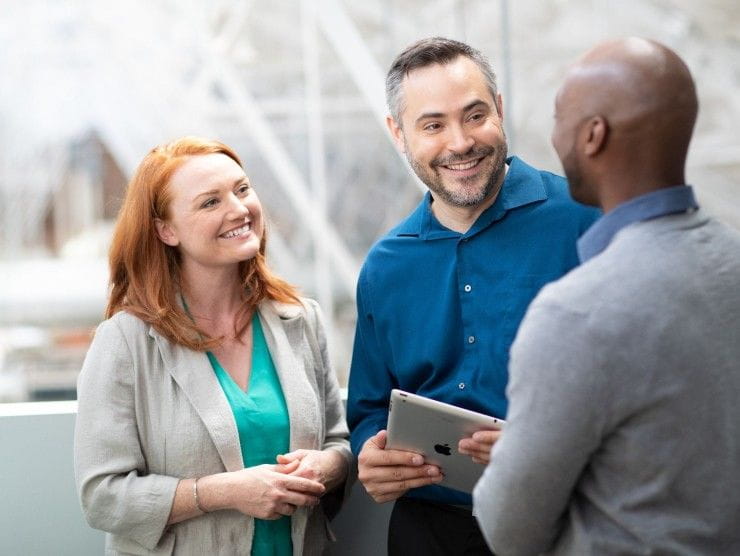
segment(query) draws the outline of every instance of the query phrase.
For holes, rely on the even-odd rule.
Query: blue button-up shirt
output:
[[[398,388],[495,416],[505,418],[508,350],[530,301],[543,285],[558,278],[577,264],[576,240],[598,216],[598,211],[575,203],[568,194],[566,181],[556,175],[536,170],[515,157],[508,160],[510,166],[499,196],[464,235],[442,226],[432,213],[429,193],[411,215],[373,246],[361,271],[357,291],[358,319],[349,384],[348,415],[353,450],[357,454],[366,440],[387,424],[390,389]],[[449,503],[470,504],[470,496],[434,485],[413,491],[412,495]]]
[[[602,252],[609,245],[616,234],[622,229],[631,224],[664,216],[698,209],[698,205],[695,199],[692,187],[687,185],[680,185],[657,190],[632,199],[619,205],[607,213],[586,232],[578,241],[577,245],[580,261],[584,262]]]

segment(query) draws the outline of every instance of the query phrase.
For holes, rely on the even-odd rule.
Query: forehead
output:
[[[235,161],[225,154],[214,153],[210,154],[191,156],[175,171],[170,180],[170,184],[175,190],[192,189],[206,190],[226,183],[231,184],[237,179],[244,175],[244,171]]]
[[[475,63],[465,56],[460,56],[447,64],[434,64],[413,70],[407,74],[403,81],[404,107],[403,118],[409,117],[413,119],[424,113],[448,113],[466,106],[473,100],[479,100],[493,105],[494,101],[484,75]]]
[[[565,80],[558,90],[556,94],[554,103],[556,111],[563,113],[572,112],[576,109],[581,107],[584,101],[583,94],[580,90],[581,89],[575,79],[568,75]]]

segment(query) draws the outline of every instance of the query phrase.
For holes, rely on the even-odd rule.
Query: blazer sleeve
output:
[[[349,447],[349,435],[341,393],[337,378],[332,366],[329,356],[322,311],[317,303],[312,300],[307,300],[310,327],[313,331],[313,335],[318,349],[319,365],[315,372],[323,374],[318,383],[323,385],[325,420],[325,435],[322,446],[323,449],[334,449],[340,452],[345,458],[348,472],[344,487],[337,489],[323,498],[321,503],[326,506],[325,510],[330,517],[337,512],[344,498],[348,495],[356,476],[354,458]]]
[[[78,379],[78,411],[75,429],[74,457],[75,477],[84,515],[92,527],[129,538],[151,550],[156,547],[164,533],[179,479],[174,477],[149,474],[139,438],[138,419],[143,417],[137,414],[135,400],[135,355],[131,351],[118,321],[111,318],[100,325],[87,355]]]

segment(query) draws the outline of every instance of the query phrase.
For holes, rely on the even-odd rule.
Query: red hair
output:
[[[155,225],[156,219],[166,219],[172,196],[169,183],[174,172],[193,156],[212,154],[224,154],[243,167],[236,153],[224,143],[192,137],[184,137],[156,147],[145,156],[128,185],[126,195],[118,216],[109,253],[109,262],[111,291],[105,314],[107,319],[118,312],[124,310],[142,319],[171,341],[198,351],[210,349],[220,344],[220,339],[211,337],[198,327],[177,301],[181,286],[181,270],[179,252],[159,239]],[[265,261],[266,233],[263,233],[258,253],[253,258],[239,263],[239,273],[244,289],[244,307],[239,317],[246,317],[264,299],[300,304],[296,288],[273,274]],[[239,337],[250,323],[246,318],[238,318],[242,326],[235,331]]]

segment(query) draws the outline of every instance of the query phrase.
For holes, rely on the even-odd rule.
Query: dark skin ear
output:
[[[605,118],[601,116],[592,116],[585,125],[586,133],[586,137],[584,147],[584,155],[591,157],[595,156],[604,150],[606,146],[609,132],[609,127]]]

